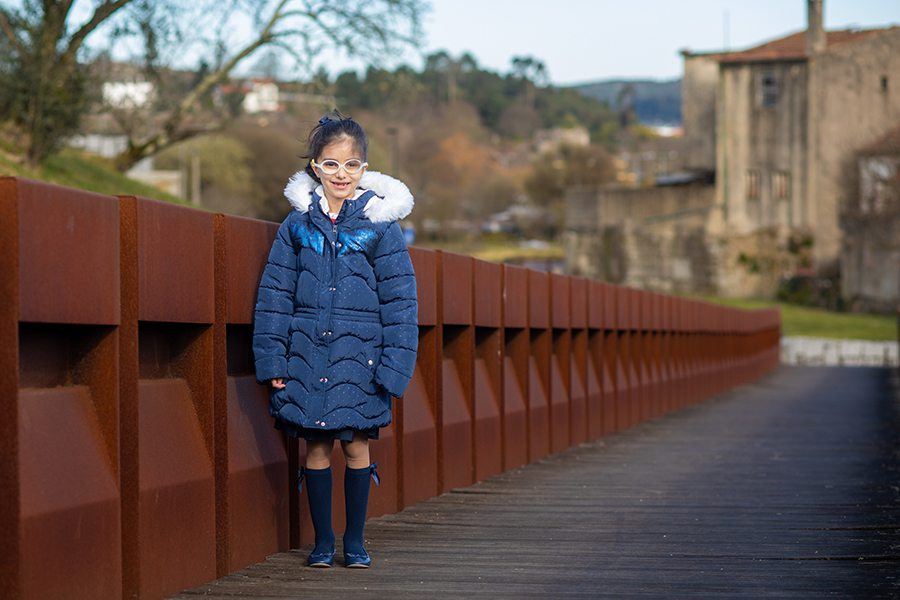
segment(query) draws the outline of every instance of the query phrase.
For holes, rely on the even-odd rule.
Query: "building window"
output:
[[[760,174],[758,170],[751,169],[747,171],[746,178],[746,198],[753,200],[759,199],[760,189]]]
[[[776,76],[775,69],[770,67],[762,70],[759,79],[759,105],[763,108],[771,108],[775,106],[778,98],[778,84]]]
[[[772,175],[773,180],[772,182],[774,199],[783,200],[790,198],[790,186],[791,182],[789,173],[784,171],[775,171]]]

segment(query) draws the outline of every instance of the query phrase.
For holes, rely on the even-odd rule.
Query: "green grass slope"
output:
[[[50,158],[42,165],[36,168],[31,168],[25,165],[11,151],[10,144],[1,144],[0,149],[0,176],[13,176],[27,178],[109,195],[135,195],[187,205],[186,201],[161,191],[153,187],[129,178],[116,170],[111,161],[72,149],[65,149]]]
[[[880,315],[841,313],[767,300],[707,298],[705,300],[718,304],[740,308],[777,308],[781,311],[782,323],[782,334],[786,336],[803,336],[838,339],[853,339],[877,341],[898,341],[897,317],[890,315]]]

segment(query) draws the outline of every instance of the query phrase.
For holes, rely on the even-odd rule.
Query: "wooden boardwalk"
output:
[[[177,596],[181,598],[392,598],[900,598],[900,401],[895,374],[883,368],[783,368],[754,384],[741,387],[708,402],[590,444],[586,444],[525,467],[369,522],[366,539],[375,564],[368,570],[304,568],[305,550],[271,556],[267,561]]]

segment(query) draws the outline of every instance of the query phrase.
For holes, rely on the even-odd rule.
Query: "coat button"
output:
[[[326,424],[323,420],[320,424],[323,428]]]
[[[342,243],[341,242],[337,242],[336,246],[339,248],[342,247]]]
[[[367,361],[369,366],[373,365],[373,360],[370,359]]]

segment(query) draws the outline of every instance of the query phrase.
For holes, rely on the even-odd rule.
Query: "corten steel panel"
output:
[[[528,327],[528,269],[509,265],[503,265],[503,281],[504,327],[523,328]]]
[[[618,286],[606,283],[602,283],[602,299],[604,329],[611,330],[623,329],[624,325],[619,321],[617,301],[618,303]]]
[[[117,198],[26,180],[5,180],[5,187],[12,187],[18,207],[19,271],[22,275],[19,282],[20,320],[32,322],[98,324],[118,324],[120,319],[119,298],[119,217]]]
[[[571,335],[569,330],[554,330],[552,340],[552,353],[550,361],[550,444],[550,450],[555,453],[569,447],[571,438],[570,429],[571,412],[570,407],[571,341]]]
[[[615,294],[616,318],[616,329],[623,330],[628,330],[633,329],[632,319],[631,314],[634,309],[632,305],[631,289],[623,286],[611,286]]]
[[[587,432],[587,440],[595,440],[604,434],[603,412],[604,402],[602,384],[603,380],[604,340],[604,333],[599,330],[591,330],[587,336],[587,356],[585,382]]]
[[[615,411],[616,417],[616,430],[623,430],[635,424],[632,419],[633,403],[636,395],[634,391],[634,379],[632,363],[633,353],[631,341],[632,337],[630,332],[619,330],[617,334],[615,349],[616,371],[615,375],[616,403]]]
[[[19,385],[19,304],[18,217],[16,187],[16,179],[0,177],[0,298],[4,299],[0,304],[0,400],[0,456],[4,457],[0,462],[0,479],[5,491],[0,496],[0,531],[6,532],[0,545],[0,587],[13,598],[21,596],[20,556],[21,531],[19,526],[20,512],[20,485],[18,425],[20,412],[17,402],[6,400],[17,397]]]
[[[584,329],[572,331],[572,336],[570,372],[570,445],[577,445],[588,440],[587,390],[588,332]]]
[[[648,375],[646,368],[646,356],[647,334],[643,324],[646,320],[644,313],[644,291],[628,288],[626,296],[630,305],[629,315],[630,319],[631,339],[631,367],[634,379],[634,387],[632,391],[631,418],[632,423],[636,424],[645,421],[649,416],[650,393]]]
[[[550,309],[549,284],[550,278],[548,273],[532,270],[528,270],[528,298],[529,320],[528,325],[533,329],[547,329],[550,325]]]
[[[224,235],[225,299],[226,307],[225,322],[231,324],[247,324],[252,323],[258,287],[268,254],[277,231],[278,224],[259,220],[227,215],[222,215]]]
[[[505,351],[503,357],[503,405],[504,417],[503,421],[504,461],[504,469],[516,468],[528,463],[528,415],[527,408],[528,374],[529,334],[526,329],[506,329],[505,334]]]
[[[641,378],[643,391],[642,420],[652,418],[660,414],[659,407],[659,397],[658,376],[656,366],[656,346],[659,328],[656,319],[655,304],[655,293],[648,291],[640,291],[640,313],[641,345],[640,354]]]
[[[394,513],[400,510],[399,499],[400,472],[398,466],[398,457],[396,427],[396,417],[398,410],[395,400],[394,413],[394,423],[380,429],[378,440],[370,442],[370,457],[372,462],[377,463],[381,482],[379,486],[371,485],[368,509],[368,518]]]
[[[268,393],[266,388],[258,385],[252,375],[227,377],[228,495],[228,572],[262,561],[267,555],[289,549],[289,496],[291,483],[288,479],[288,457],[282,434],[273,427],[268,412]]]
[[[588,280],[580,277],[570,277],[571,317],[571,327],[574,329],[583,329],[588,327]]]
[[[550,411],[548,394],[551,345],[551,332],[547,330],[532,330],[528,363],[529,461],[533,462],[547,455],[550,450]]]
[[[473,321],[473,257],[450,253],[441,251],[440,256],[443,295],[442,312],[442,322],[446,325],[471,325]]]
[[[588,327],[597,330],[607,328],[606,319],[606,307],[604,304],[606,300],[605,291],[606,287],[602,282],[591,280],[587,282],[587,295]]]
[[[403,423],[402,490],[403,488],[402,505],[408,506],[436,495],[438,491],[437,478],[437,434],[433,409],[427,391],[427,386],[421,370],[417,367],[402,401]]]
[[[502,326],[501,319],[502,287],[502,265],[483,261],[474,260],[474,325],[481,327],[489,327],[498,328]]]
[[[567,329],[571,327],[572,320],[571,295],[570,277],[560,274],[552,273],[550,276],[551,304],[551,327],[561,329]]]
[[[213,214],[153,200],[138,199],[136,205],[137,231],[139,319],[146,321],[197,323],[211,323],[214,319],[214,245]]]
[[[603,433],[611,433],[621,430],[618,413],[618,394],[628,394],[626,389],[619,390],[616,386],[620,385],[619,376],[620,362],[618,357],[619,347],[618,341],[619,337],[615,331],[609,330],[604,330],[602,344],[602,362],[597,365],[601,375],[602,419]]]
[[[443,480],[442,491],[448,491],[454,488],[467,486],[473,482],[472,425],[472,418],[465,395],[464,386],[456,365],[451,359],[443,359],[443,383],[442,400],[443,410],[441,459],[443,467]]]
[[[434,326],[437,322],[437,252],[432,250],[410,247],[409,251],[415,273],[416,279],[418,302],[418,316],[419,324],[423,326]]]
[[[665,331],[661,339],[660,348],[660,367],[661,397],[665,413],[671,412],[675,407],[675,403],[676,389],[675,391],[676,378],[675,363],[673,357],[673,345],[674,333],[670,331]]]
[[[664,330],[664,320],[663,316],[664,304],[664,296],[659,293],[651,292],[652,302],[652,310],[653,318],[652,316],[653,328],[655,330]]]
[[[20,443],[19,467],[21,480],[20,564],[22,598],[118,598],[122,595],[121,581],[122,577],[119,494],[116,474],[105,446],[88,386],[70,386],[49,388],[24,388],[18,394],[20,413],[18,428]]]
[[[154,598],[163,597],[210,580],[216,577],[215,494],[212,464],[187,382],[181,379],[148,379],[139,381],[139,470],[140,596]]]
[[[642,422],[650,418],[652,399],[651,395],[652,383],[649,376],[648,359],[649,333],[645,331],[640,331],[632,333],[632,366],[637,384],[635,389],[637,397],[634,416],[636,423]]]
[[[502,438],[501,417],[499,403],[499,393],[500,357],[495,351],[492,356],[483,356],[476,358],[474,373],[475,395],[475,439],[475,480],[479,481],[502,472]],[[499,338],[499,331],[495,333]]]
[[[659,302],[660,328],[666,331],[671,331],[673,328],[672,309],[673,305],[673,298],[674,297],[662,294],[659,297]]]
[[[437,351],[438,333],[437,328],[421,328],[420,332],[417,362],[410,384],[398,406],[401,417],[400,439],[402,480],[401,489],[401,506],[409,506],[438,494],[438,480],[437,430],[435,404],[437,369]]]
[[[474,327],[444,326],[443,338],[441,410],[441,434],[439,438],[440,459],[442,478],[441,484],[443,492],[459,487],[470,485],[474,480],[473,425],[473,409]]]

